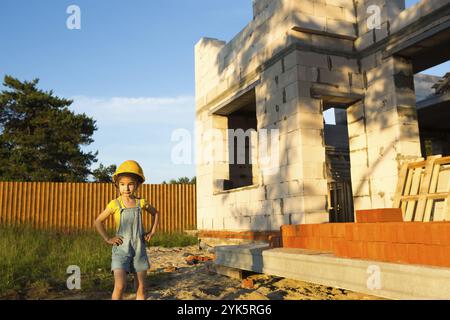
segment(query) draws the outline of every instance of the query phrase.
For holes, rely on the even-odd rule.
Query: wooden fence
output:
[[[67,230],[93,229],[93,224],[96,218],[106,207],[109,202],[120,195],[112,183],[60,183],[38,182],[0,182],[0,224],[27,224],[37,228]],[[196,228],[196,185],[182,184],[163,184],[157,185],[145,184],[140,187],[139,196],[147,199],[160,213],[158,232],[170,232]],[[145,227],[151,226],[151,214],[143,214]],[[106,221],[106,228],[111,229],[115,226],[112,217]]]

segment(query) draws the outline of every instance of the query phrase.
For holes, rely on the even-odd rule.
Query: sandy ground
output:
[[[149,272],[150,278],[148,285],[148,299],[154,300],[183,299],[194,300],[198,299],[213,300],[221,299],[230,300],[340,300],[345,299],[370,300],[379,298],[345,290],[277,277],[258,274],[254,274],[247,277],[253,280],[254,287],[250,289],[242,287],[241,281],[211,272],[207,266],[208,262],[200,262],[194,265],[189,265],[186,261],[186,257],[190,255],[211,256],[213,255],[194,246],[180,248],[168,248],[152,247],[148,249],[151,265]],[[127,292],[124,299],[134,299],[135,295]],[[108,298],[107,295],[101,298]]]
[[[153,247],[146,249],[152,266],[148,271],[148,285],[147,296],[149,300],[238,300],[376,300],[380,298],[350,291],[288,279],[260,274],[248,274],[246,279],[252,279],[253,287],[243,287],[243,281],[217,274],[211,271],[212,261],[200,262],[193,264],[188,264],[187,260],[188,256],[213,257],[213,254],[203,250],[199,250],[197,246],[171,248]],[[45,285],[38,285],[28,288],[26,292],[22,294],[14,291],[5,295],[0,299],[63,300],[110,300],[114,281],[112,276],[99,269],[102,279],[98,281],[98,288],[80,292],[63,290],[54,290]],[[132,276],[130,274],[128,288],[124,296],[126,300],[135,299]]]

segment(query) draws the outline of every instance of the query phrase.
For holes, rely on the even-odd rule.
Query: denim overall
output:
[[[117,235],[122,238],[123,242],[121,245],[112,247],[112,259],[111,270],[122,269],[130,273],[145,271],[149,269],[150,267],[146,251],[144,235],[145,236],[142,222],[141,209],[139,203],[139,199],[137,199],[136,207],[130,208],[123,208],[119,200],[116,200],[120,208],[120,223]]]

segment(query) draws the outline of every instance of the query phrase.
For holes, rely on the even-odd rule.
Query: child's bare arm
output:
[[[115,237],[111,238],[110,239],[107,233],[103,224],[104,222],[113,212],[111,209],[107,208],[96,218],[94,225],[96,229],[98,232],[107,243],[113,245],[118,245],[122,244],[123,240],[119,237]]]
[[[151,237],[155,234],[156,230],[159,220],[159,214],[158,210],[149,204],[146,204],[145,209],[148,212],[153,215],[152,224],[152,225],[149,232],[147,232],[145,237],[147,242],[148,241],[149,241]]]

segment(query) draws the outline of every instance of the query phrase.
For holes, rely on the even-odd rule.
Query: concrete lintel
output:
[[[356,89],[348,90],[341,86],[326,84],[314,83],[311,88],[311,97],[318,99],[322,99],[326,104],[339,106],[343,106],[343,107],[351,105],[364,98],[364,93],[362,89]]]
[[[298,27],[299,26],[295,26],[291,28],[293,29],[292,30],[300,32],[314,34],[327,36],[333,38],[349,40],[355,40],[358,38],[355,36],[350,36],[337,33],[333,33],[328,31],[321,31],[313,29]]]
[[[446,21],[435,26],[430,29],[416,35],[406,40],[402,41],[401,40],[395,43],[389,44],[386,49],[383,53],[383,59],[396,54],[402,55],[402,51],[404,51],[411,47],[420,45],[420,43],[424,41],[428,41],[432,37],[440,34],[441,33],[447,34],[450,28],[450,19]]]
[[[208,115],[210,116],[214,114],[219,115],[228,115],[241,107],[245,106],[250,100],[255,98],[253,89],[254,90],[256,86],[260,83],[260,78],[239,91],[235,94],[215,107],[209,111]]]
[[[358,53],[359,58],[363,58],[375,53],[381,50],[382,51],[386,50],[387,47],[391,48],[401,41],[401,40],[406,38],[405,35],[412,34],[420,30],[428,27],[429,25],[447,15],[450,11],[450,4],[447,4],[440,9],[416,21],[400,30],[399,30],[378,42],[375,43],[359,52]],[[384,57],[389,56],[389,53],[385,53]]]
[[[357,59],[360,57],[355,53],[357,52],[340,51],[329,49],[317,47],[317,46],[294,42],[285,48],[281,50],[262,64],[262,71],[268,68],[284,57],[288,55],[294,51],[299,51],[312,52],[320,54],[327,55],[337,56],[349,59]]]
[[[432,96],[424,100],[418,102],[417,105],[417,110],[419,110],[425,108],[442,103],[450,101],[450,92],[440,95]]]

